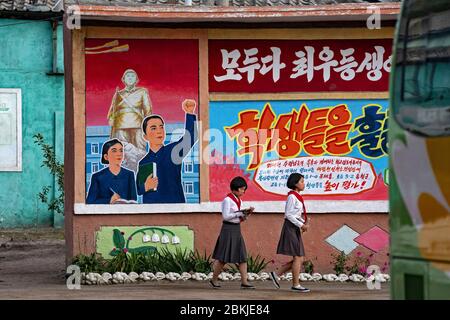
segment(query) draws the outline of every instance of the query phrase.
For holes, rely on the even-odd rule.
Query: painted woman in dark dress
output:
[[[101,162],[108,165],[108,166],[92,175],[89,189],[86,201],[87,204],[106,204],[123,203],[123,200],[131,201],[137,201],[137,196],[136,191],[135,176],[133,172],[121,166],[124,157],[123,144],[117,139],[113,139],[104,143],[102,150],[102,155]]]

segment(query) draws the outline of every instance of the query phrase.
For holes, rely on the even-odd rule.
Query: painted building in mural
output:
[[[75,148],[67,150],[65,160],[68,203],[74,205],[66,207],[66,233],[68,244],[68,259],[78,253],[101,252],[112,257],[115,234],[133,239],[127,248],[135,250],[152,247],[149,241],[173,248],[179,245],[211,252],[221,225],[220,204],[229,191],[230,179],[243,175],[249,186],[243,200],[246,205],[256,207],[256,212],[242,227],[250,255],[260,254],[279,263],[283,260],[275,251],[282,224],[287,191],[286,180],[291,172],[301,172],[307,181],[304,195],[312,227],[305,236],[307,255],[319,271],[329,271],[331,256],[342,251],[355,256],[360,251],[386,267],[389,240],[388,221],[388,156],[387,132],[388,82],[391,65],[393,28],[399,4],[379,5],[386,26],[381,29],[368,29],[359,14],[367,9],[367,4],[331,6],[281,8],[281,20],[295,12],[295,22],[304,22],[321,11],[321,22],[327,22],[333,30],[318,27],[312,22],[305,27],[294,24],[278,29],[258,26],[259,22],[271,23],[274,12],[265,10],[250,30],[240,25],[237,17],[228,17],[234,28],[189,28],[191,23],[205,22],[202,17],[194,15],[184,28],[168,26],[142,29],[133,10],[118,6],[123,21],[136,23],[131,27],[123,27],[119,21],[112,27],[83,25],[81,29],[66,30],[66,43],[70,81],[75,89],[67,93],[66,136]],[[109,20],[109,13],[96,7],[80,5],[81,20]],[[171,19],[171,11],[160,12],[149,6],[146,21]],[[222,13],[220,8],[205,8],[210,20]],[[340,13],[345,11],[354,20],[351,24],[343,21]],[[250,19],[251,14],[243,7],[239,19]],[[84,239],[85,247],[80,247],[76,239]]]
[[[53,211],[48,210],[48,206],[40,201],[38,194],[45,186],[51,186],[48,196],[51,200],[58,195],[55,179],[46,168],[42,168],[43,154],[39,146],[35,144],[33,136],[39,133],[44,137],[46,143],[53,147],[58,161],[63,161],[64,155],[64,79],[62,25],[62,4],[51,0],[38,3],[29,1],[0,1],[0,154],[0,183],[4,191],[0,195],[0,228],[45,227],[61,227],[63,223],[63,216]]]

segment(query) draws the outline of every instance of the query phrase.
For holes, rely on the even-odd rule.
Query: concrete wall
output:
[[[54,218],[53,212],[49,212],[46,205],[39,201],[38,192],[46,185],[54,186],[54,180],[47,169],[41,167],[43,157],[39,147],[33,143],[33,135],[40,132],[47,142],[53,145],[58,144],[56,149],[59,157],[63,160],[63,127],[64,97],[64,75],[47,75],[52,69],[52,28],[49,21],[39,21],[8,19],[0,19],[0,88],[20,88],[22,92],[22,172],[0,172],[0,185],[3,191],[0,195],[0,228],[42,226],[52,226]],[[57,32],[58,40],[58,71],[62,73],[63,67],[62,26],[60,25]]]
[[[66,229],[66,239],[71,239],[67,242],[69,257],[80,253],[89,254],[96,251],[95,234],[103,226],[175,226],[180,225],[187,226],[194,231],[194,247],[202,253],[205,249],[207,254],[212,253],[221,227],[222,218],[220,214],[210,213],[197,213],[187,214],[117,215],[77,215],[73,222],[73,228]],[[350,214],[340,213],[338,214],[311,214],[311,227],[304,235],[304,244],[306,252],[306,258],[314,263],[316,272],[333,272],[332,255],[340,252],[326,241],[327,238],[345,225],[362,235],[375,225],[384,230],[388,231],[388,214]],[[288,261],[289,257],[276,254],[276,249],[283,222],[283,214],[274,214],[260,213],[253,216],[246,222],[242,224],[242,231],[246,244],[247,252],[253,256],[259,254],[266,259],[275,260],[274,266],[269,265],[268,269]],[[381,268],[388,259],[388,244],[377,253],[360,245],[351,252],[354,257],[359,250],[365,256],[374,253],[373,263],[378,264]]]
[[[113,30],[106,28],[87,26],[85,32],[65,29],[66,51],[66,88],[74,89],[66,91],[66,128],[65,132],[66,144],[65,164],[66,168],[66,215],[65,219],[66,255],[67,264],[78,254],[88,254],[98,251],[95,234],[103,227],[144,227],[159,226],[169,228],[173,226],[188,226],[194,233],[194,248],[202,252],[212,253],[221,227],[222,214],[209,212],[203,213],[196,212],[151,214],[152,209],[134,214],[111,214],[105,206],[105,213],[88,211],[89,213],[75,214],[74,205],[85,205],[85,137],[86,87],[84,49],[84,38],[87,33],[91,39],[97,36],[121,39],[132,39],[137,36],[150,39],[155,35],[152,29],[129,29]],[[360,251],[363,257],[373,254],[371,263],[383,266],[388,260],[389,234],[387,213],[364,213],[365,208],[357,213],[335,213],[330,201],[329,213],[318,214],[312,209],[308,215],[311,219],[311,228],[304,235],[304,241],[307,257],[316,267],[314,271],[323,273],[333,272],[332,254],[336,255],[343,249],[355,257]],[[275,254],[283,222],[283,213],[257,213],[241,226],[248,253],[254,257],[258,254],[267,259],[276,261],[274,266],[270,265],[268,270],[287,261],[289,257]],[[207,60],[201,60],[200,110],[208,110],[209,89],[207,85],[208,73]],[[180,30],[163,30],[172,36],[197,37],[204,42],[200,46],[200,57],[208,57],[206,39],[208,35],[180,29]],[[201,200],[206,204],[210,203],[209,192],[210,171],[200,169],[200,177],[205,177],[202,186]],[[276,29],[270,35],[264,30],[264,37],[277,38],[279,32],[281,37],[286,30]],[[359,29],[352,35],[356,39],[364,39],[365,29]],[[379,34],[381,40],[392,36],[393,28],[389,28],[383,35]],[[205,123],[209,121],[209,114],[203,111],[199,116]],[[228,190],[220,190],[224,197]],[[234,38],[233,32],[227,37]],[[307,31],[299,30],[299,35]],[[260,207],[265,205],[261,200]]]

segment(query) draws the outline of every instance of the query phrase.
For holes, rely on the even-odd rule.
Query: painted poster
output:
[[[247,92],[254,93],[269,92],[278,93],[282,92],[353,91],[387,91],[391,63],[392,39],[355,39],[335,40],[328,39],[324,40],[209,40],[209,92]]]
[[[144,40],[86,39],[85,44],[86,124],[86,204],[190,203],[199,203],[198,124],[198,84],[199,80],[198,40]]]
[[[231,178],[238,175],[247,177],[250,183],[245,200],[256,201],[270,201],[285,200],[288,190],[285,184],[290,173],[299,172],[305,176],[305,189],[303,193],[308,199],[325,200],[388,200],[387,177],[388,158],[387,131],[387,100],[361,100],[338,99],[332,100],[234,101],[218,101],[210,102],[210,114],[221,114],[221,117],[210,117],[211,140],[210,153],[210,201],[219,201]]]
[[[0,155],[1,153],[0,162],[0,171],[22,171],[22,136],[21,95],[21,89],[0,89]]]

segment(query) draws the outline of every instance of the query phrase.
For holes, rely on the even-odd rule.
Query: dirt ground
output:
[[[46,300],[67,299],[90,299],[94,300],[103,299],[140,300],[144,299],[157,300],[184,300],[188,299],[201,300],[214,299],[218,300],[239,299],[246,300],[254,299],[261,300],[338,299],[353,300],[384,300],[389,299],[389,284],[382,284],[381,290],[369,290],[364,283],[334,283],[320,282],[303,284],[311,289],[311,293],[299,293],[289,291],[290,283],[286,281],[281,282],[282,288],[278,290],[274,289],[270,281],[263,282],[259,281],[253,282],[257,290],[240,290],[238,282],[223,282],[220,290],[211,289],[207,282],[188,281],[184,282],[180,281],[173,282],[165,281],[120,285],[96,286],[81,286],[81,290],[68,290],[65,284],[64,239],[63,231],[52,229],[17,229],[15,230],[0,230],[0,299],[42,299]]]

